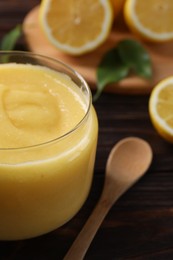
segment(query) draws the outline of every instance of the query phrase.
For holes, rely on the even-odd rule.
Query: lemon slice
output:
[[[166,41],[173,39],[173,0],[126,0],[124,7],[124,14],[125,20],[127,24],[132,31],[132,32],[136,33],[144,39],[147,39],[151,41],[161,42]]]
[[[66,1],[62,0],[42,0],[40,8],[39,18],[41,26],[45,34],[50,42],[59,49],[69,54],[78,55],[89,52],[95,49],[104,42],[107,38],[110,32],[112,26],[113,20],[113,9],[111,3],[107,0],[70,0]]]
[[[152,122],[154,126],[160,135],[167,140],[171,142],[173,142],[173,76],[172,76],[163,80],[154,87],[151,93],[149,101],[149,112],[151,119]]]

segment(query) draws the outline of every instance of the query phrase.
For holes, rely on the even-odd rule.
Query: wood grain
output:
[[[96,69],[101,59],[105,52],[116,45],[118,41],[122,39],[129,38],[135,38],[128,30],[126,26],[123,23],[123,21],[115,23],[110,35],[105,43],[94,51],[84,55],[76,57],[77,56],[71,56],[63,53],[56,48],[49,42],[44,34],[40,28],[38,16],[39,14],[39,6],[35,6],[26,16],[23,23],[23,27],[24,33],[28,47],[32,51],[41,54],[47,55],[61,60],[71,66],[84,76],[90,85],[92,89],[96,89]],[[129,77],[117,84],[107,86],[106,90],[110,92],[120,93],[135,94],[144,94],[149,93],[155,84],[162,79],[168,76],[173,75],[173,41],[168,43],[156,44],[143,43],[144,46],[148,51],[151,57],[153,66],[153,79],[150,81],[134,76]]]

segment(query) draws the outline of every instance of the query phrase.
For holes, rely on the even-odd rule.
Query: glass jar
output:
[[[9,141],[6,147],[0,141],[0,240],[13,240],[31,238],[51,231],[61,226],[72,218],[80,210],[88,195],[92,182],[98,133],[98,126],[97,117],[92,104],[92,99],[89,87],[83,78],[75,71],[58,60],[27,52],[12,52],[0,52],[0,75],[1,117],[7,117],[5,124],[1,120],[0,140],[11,140],[12,146]],[[68,80],[64,84],[71,83],[68,87],[69,91],[72,83],[77,92],[77,96],[85,112],[81,119],[71,128],[66,132],[58,136],[42,142],[38,142],[36,136],[42,134],[42,131],[49,132],[49,126],[45,129],[50,120],[56,123],[56,117],[51,119],[52,105],[48,103],[51,109],[48,108],[48,119],[44,118],[48,98],[42,100],[42,92],[40,95],[40,89],[50,84],[47,80],[39,75],[33,76],[32,72],[28,72],[30,65],[36,66],[38,70],[49,68],[53,73],[65,76]],[[22,126],[22,131],[29,131],[26,136],[30,136],[31,144],[23,145],[13,146],[13,140],[18,138],[18,129]],[[14,78],[14,88],[8,89],[8,79],[5,83],[3,68],[10,64],[9,73],[9,81]],[[24,66],[24,70],[16,71],[17,65]],[[60,117],[64,117],[66,112],[65,106],[61,112]],[[33,111],[30,111],[30,104],[35,102]],[[19,135],[20,142],[25,133]],[[59,100],[63,100],[64,96],[60,94]],[[72,114],[71,120],[77,116]],[[9,124],[13,124],[13,128],[11,129]],[[12,137],[16,130],[16,137]],[[74,94],[72,99],[77,99]],[[35,127],[38,128],[35,132]]]

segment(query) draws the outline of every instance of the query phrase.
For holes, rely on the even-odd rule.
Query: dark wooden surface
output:
[[[129,136],[135,136],[142,137],[150,143],[153,149],[154,157],[151,167],[145,176],[123,196],[119,200],[109,213],[98,232],[87,253],[85,259],[105,259],[109,260],[116,259],[173,259],[173,146],[162,139],[155,131],[151,123],[148,112],[148,102],[149,96],[129,96],[104,93],[95,106],[98,115],[100,128],[99,135],[97,155],[95,168],[93,185],[88,199],[78,214],[67,224],[51,233],[30,240],[6,242],[1,240],[0,245],[0,260],[40,260],[54,260],[62,259],[87,219],[98,199],[101,192],[104,179],[104,172],[106,160],[109,152],[114,143],[123,138]],[[22,22],[28,11],[40,2],[39,0],[0,0],[0,38],[17,24]],[[16,47],[17,49],[26,50],[25,41],[21,38]]]

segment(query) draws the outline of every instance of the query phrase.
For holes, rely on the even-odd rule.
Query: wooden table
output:
[[[98,232],[88,251],[85,259],[105,259],[109,260],[118,259],[173,259],[173,146],[165,141],[157,134],[152,125],[148,113],[148,103],[149,95],[123,95],[104,93],[95,105],[99,120],[100,127],[96,162],[92,188],[88,199],[78,214],[67,224],[51,233],[33,239],[21,241],[0,242],[0,259],[4,260],[13,259],[18,260],[22,259],[29,260],[45,260],[63,259],[63,257],[88,218],[100,195],[104,179],[104,174],[106,159],[111,148],[119,139],[129,136],[136,136],[141,137],[148,141],[152,147],[154,155],[154,159],[150,168],[146,175],[119,200],[109,213]],[[27,1],[19,0],[0,0],[0,38],[17,24],[22,22],[28,11],[40,2],[39,0],[31,0]],[[26,49],[25,42],[22,37],[15,48],[20,49]]]

